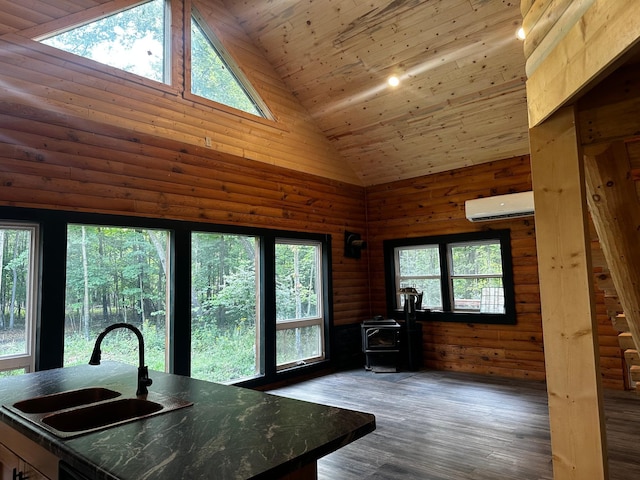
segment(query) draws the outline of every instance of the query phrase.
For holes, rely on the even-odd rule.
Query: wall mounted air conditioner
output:
[[[496,220],[512,218],[525,217],[534,215],[534,200],[532,191],[469,200],[465,202],[465,209],[466,217],[469,221],[474,222]]]

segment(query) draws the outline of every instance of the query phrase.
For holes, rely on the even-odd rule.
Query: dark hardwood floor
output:
[[[544,383],[441,371],[374,373],[361,369],[343,372],[272,390],[274,394],[373,413],[376,417],[377,430],[363,438],[319,460],[318,475],[321,480],[403,479],[440,480],[547,480],[553,479],[546,392]],[[610,480],[640,479],[640,397],[634,392],[605,390],[605,403],[609,458]]]

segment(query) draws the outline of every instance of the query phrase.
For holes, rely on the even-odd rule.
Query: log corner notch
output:
[[[640,248],[640,207],[634,181],[630,174],[630,167],[626,144],[620,140],[611,144],[599,147],[600,153],[589,151],[584,158],[588,205],[606,262],[608,264],[614,286],[618,294],[636,349],[640,346]]]
[[[586,225],[587,212],[582,148],[577,135],[575,107],[564,107],[540,125],[530,129],[531,164],[536,210],[536,237],[544,338],[546,377],[548,394],[554,479],[559,480],[579,479],[604,480],[608,479],[608,467],[600,369],[596,333],[596,323],[589,238]]]

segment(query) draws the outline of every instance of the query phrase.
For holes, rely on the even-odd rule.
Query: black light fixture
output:
[[[361,250],[366,248],[366,242],[362,240],[360,234],[347,231],[345,231],[344,238],[344,256],[347,258],[361,258]]]

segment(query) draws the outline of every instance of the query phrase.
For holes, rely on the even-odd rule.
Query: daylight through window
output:
[[[388,299],[392,311],[402,311],[404,298],[399,292],[400,288],[413,287],[421,293],[420,316],[424,319],[492,323],[515,323],[515,314],[509,233],[505,230],[434,237],[385,241],[385,259],[387,266],[387,279]]]
[[[170,55],[165,46],[171,43],[166,41],[165,0],[153,0],[143,4],[100,19],[56,35],[41,39],[43,43],[62,50],[160,82],[169,83],[168,73],[169,69],[164,66]]]
[[[320,242],[307,242],[282,239],[276,242],[276,345],[277,353],[276,363],[280,369],[324,359],[324,329],[322,293],[322,270],[321,266],[322,248]]]
[[[265,115],[239,79],[239,72],[234,72],[231,65],[223,59],[220,45],[215,45],[213,33],[204,26],[204,22],[199,22],[194,14],[191,23],[191,90],[194,94],[257,116],[265,117]]]
[[[35,225],[5,222],[0,222],[0,376],[17,374],[32,371],[34,367],[34,349],[37,296],[38,263],[37,250],[39,228]]]
[[[86,364],[90,358],[96,337],[108,325],[121,322],[132,324],[143,333],[145,341],[145,359],[149,369],[166,371],[167,302],[168,231],[145,229],[70,224],[67,229],[66,287],[64,349],[64,366]],[[130,330],[118,329],[106,336],[102,344],[103,360],[114,360],[138,366],[138,340]]]

